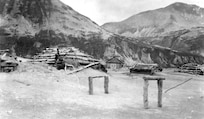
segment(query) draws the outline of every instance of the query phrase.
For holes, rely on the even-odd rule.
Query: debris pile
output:
[[[43,62],[56,67],[58,69],[69,69],[74,70],[72,69],[79,68],[81,66],[85,66],[90,64],[92,63],[96,63],[100,61],[96,59],[95,59],[91,56],[86,54],[78,49],[74,47],[64,47],[60,48],[46,48],[43,52],[38,54],[33,57],[33,61],[31,62]]]
[[[176,72],[189,73],[189,74],[200,75],[204,75],[204,65],[200,65],[195,63],[188,63],[186,64],[185,64],[177,69]]]
[[[20,63],[18,68],[17,71],[20,72],[36,72],[49,73],[53,73],[51,72],[56,70],[56,69],[52,67],[47,64],[43,63],[36,63],[26,62],[24,63]]]
[[[8,53],[9,50],[0,50],[0,72],[11,72],[16,70],[18,66],[18,62],[17,62],[16,58]]]
[[[147,64],[139,63],[137,64],[131,68],[130,69],[130,73],[140,73],[153,75],[155,72],[161,72],[163,70],[162,67],[161,67],[157,64]]]

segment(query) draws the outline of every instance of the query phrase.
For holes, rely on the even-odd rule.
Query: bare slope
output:
[[[64,4],[58,0],[0,0],[1,7],[0,8],[0,28],[5,28],[5,32],[10,34],[11,36],[12,34],[19,35],[29,35],[33,36],[38,33],[42,30],[51,30],[56,31],[54,32],[58,34],[61,33],[68,35],[80,36],[94,33],[107,35],[107,32],[106,32],[102,29],[95,23],[88,18],[82,15],[74,10],[70,7]]]
[[[189,52],[194,54],[198,54],[204,56],[204,27],[195,27],[195,28],[179,30],[180,31],[174,31],[164,35],[156,38],[152,38],[148,40],[153,44],[159,45],[165,47],[171,48],[171,49],[183,52]]]
[[[148,37],[157,36],[170,31],[180,30],[181,29],[194,27],[199,26],[204,26],[204,8],[200,8],[199,6],[182,3],[177,2],[168,6],[167,7],[154,10],[146,11],[132,16],[123,21],[119,22],[105,23],[102,27],[114,33],[120,34],[125,36],[136,37]]]

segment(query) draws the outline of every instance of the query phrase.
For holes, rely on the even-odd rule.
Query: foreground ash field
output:
[[[174,72],[175,69],[165,69],[161,72],[157,72],[154,76],[159,76],[167,79],[163,82],[163,108],[157,108],[157,85],[155,81],[149,81],[149,109],[144,109],[143,100],[143,84],[144,86],[143,76],[148,76],[141,74],[130,74],[128,68],[123,68],[117,71],[108,70],[108,74],[91,68],[85,69],[79,72],[73,74],[69,74],[70,71],[59,70],[42,63],[36,63],[22,62],[16,71],[8,73],[0,73],[0,119],[26,119],[30,118],[37,119],[68,119],[94,119],[98,118],[109,119],[122,119],[127,118],[131,119],[135,118],[148,119],[170,119],[174,118],[193,119],[202,119],[204,116],[203,112],[204,110],[204,85],[203,76]],[[109,94],[104,94],[104,80],[100,78],[93,80],[93,95],[89,95],[88,90],[88,76],[109,76]],[[168,89],[189,79],[189,77],[193,79],[167,92],[164,92]]]

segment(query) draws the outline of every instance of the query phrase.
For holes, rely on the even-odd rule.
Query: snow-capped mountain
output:
[[[123,21],[119,22],[105,23],[102,27],[114,33],[120,34],[125,36],[136,37],[152,37],[156,36],[161,35],[168,32],[183,29],[187,29],[192,27],[203,26],[204,26],[204,8],[200,8],[199,6],[193,5],[177,2],[166,7],[154,10],[146,11],[132,16]]]

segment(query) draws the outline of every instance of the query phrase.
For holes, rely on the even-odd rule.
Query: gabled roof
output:
[[[106,63],[110,63],[123,64],[123,61],[122,61],[116,57],[114,57],[112,58],[107,60]]]

